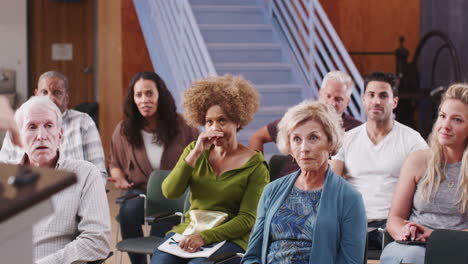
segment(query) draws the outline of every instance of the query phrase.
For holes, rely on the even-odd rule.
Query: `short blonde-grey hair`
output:
[[[30,110],[35,110],[39,108],[46,109],[56,114],[57,127],[61,129],[63,120],[62,118],[62,114],[60,110],[55,103],[52,102],[48,97],[44,96],[33,96],[29,99],[18,108],[15,113],[15,120],[18,127],[21,131],[23,129],[24,121],[26,116]]]
[[[335,155],[338,151],[342,144],[342,137],[344,132],[341,126],[341,118],[331,106],[320,102],[307,100],[289,109],[282,118],[278,125],[277,145],[280,151],[284,154],[290,154],[291,148],[289,138],[293,129],[294,129],[299,125],[309,120],[314,120],[321,124],[329,142],[329,150],[331,155]]]

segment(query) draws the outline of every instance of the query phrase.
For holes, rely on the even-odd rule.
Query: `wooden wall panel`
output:
[[[110,145],[110,139],[117,123],[123,118],[122,102],[124,97],[127,93],[127,87],[133,75],[138,72],[143,71],[153,71],[153,67],[146,46],[132,0],[98,1],[98,9],[99,69],[99,79],[100,117],[100,130],[104,148],[107,155]]]
[[[122,0],[121,10],[122,14],[122,67],[122,74],[124,87],[123,91],[125,96],[127,94],[128,86],[133,75],[142,71],[154,71],[146,45],[133,2],[133,0]]]
[[[451,58],[447,49],[441,52],[435,71],[435,76],[430,75],[431,70],[434,57],[436,52],[443,43],[438,39],[432,39],[427,42],[427,46],[423,48],[419,61],[419,67],[421,71],[421,89],[433,89],[439,86],[447,86],[454,82],[468,81],[468,51],[466,47],[468,43],[468,36],[467,32],[468,24],[468,16],[465,14],[468,9],[468,1],[464,0],[439,1],[435,0],[425,0],[421,5],[421,15],[422,19],[421,30],[421,35],[433,30],[439,30],[446,34],[454,46],[458,53],[462,74],[461,79],[456,80]],[[432,77],[434,78],[434,82],[431,81]]]
[[[410,58],[414,54],[420,35],[420,0],[398,0],[386,1],[364,0],[320,0],[323,6],[336,30],[348,51],[393,51],[399,47],[399,36],[402,35],[406,37],[405,46],[410,52]],[[394,56],[370,55],[353,55],[352,57],[361,74],[367,74],[374,71],[380,71],[395,72],[396,65]]]
[[[28,24],[30,95],[37,87],[37,81],[40,75],[46,71],[53,70],[63,73],[69,79],[70,95],[70,100],[69,107],[72,108],[80,103],[95,101],[94,96],[94,76],[92,70],[94,66],[94,27],[93,0],[86,0],[75,2],[64,2],[45,0],[28,0],[29,13]],[[52,60],[52,43],[68,44],[72,44],[72,60]],[[89,67],[92,71],[84,72]]]
[[[109,153],[110,141],[111,137],[116,125],[122,118],[122,93],[123,89],[122,78],[122,47],[121,6],[121,0],[113,0],[111,1],[98,1],[98,83],[100,110],[99,112],[100,130],[101,137],[106,157]]]

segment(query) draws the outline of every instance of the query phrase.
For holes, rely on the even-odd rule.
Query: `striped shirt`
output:
[[[87,161],[79,160],[65,160],[60,156],[55,169],[68,171],[77,174],[77,183],[52,196],[51,201],[54,209],[53,213],[37,222],[33,227],[33,245],[34,263],[41,264],[85,263],[106,258],[110,251],[111,235],[111,224],[109,208],[104,185],[97,168]],[[24,163],[26,154],[19,163]]]
[[[97,166],[103,178],[107,178],[107,172],[105,166],[104,153],[99,133],[94,122],[89,115],[72,109],[67,109],[62,115],[63,121],[62,125],[63,131],[63,136],[60,145],[60,152],[64,159],[84,160],[88,161]],[[25,152],[20,148],[13,145],[9,135],[7,135],[4,140],[1,152],[5,160],[12,161],[21,159]]]

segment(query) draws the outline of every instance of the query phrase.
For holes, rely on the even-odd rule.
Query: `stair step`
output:
[[[261,96],[261,102],[262,106],[290,106],[295,105],[299,103],[303,100],[302,97],[302,86],[295,84],[265,84],[263,85],[256,85],[256,87]]]
[[[248,6],[236,5],[232,6],[228,5],[196,5],[192,7],[196,19],[199,24],[263,24],[265,23],[263,13],[262,15],[261,9],[255,6]]]
[[[256,130],[254,129],[245,129],[245,128],[238,132],[237,137],[238,141],[242,144],[246,145],[247,147],[249,144],[249,139],[252,134],[253,136],[253,132],[254,134]],[[253,120],[252,122],[254,122]]]
[[[247,145],[250,137],[258,129],[277,119],[282,117],[289,107],[302,101],[302,94],[305,88],[298,84],[292,83],[292,65],[285,63],[285,55],[282,51],[283,47],[278,43],[272,27],[259,3],[265,0],[189,0],[196,19],[214,65],[219,75],[229,73],[235,75],[242,75],[253,83],[261,96],[261,107],[250,124],[238,133],[238,139],[240,143]],[[263,148],[267,162],[271,156],[279,153],[275,143],[266,143]]]
[[[209,51],[212,59],[214,63],[219,63],[230,62],[234,63],[255,62],[281,62],[281,47],[279,44],[269,43],[212,43],[207,45]]]
[[[247,5],[256,6],[257,4],[255,0],[189,0],[189,1],[192,6],[201,5],[240,5],[244,6]]]
[[[280,154],[279,150],[274,142],[264,144],[263,148],[265,161],[266,160],[268,162],[272,155],[276,154]],[[240,131],[239,130],[238,137],[239,142],[247,146],[248,146],[248,142],[251,135],[256,132],[256,129],[244,129]]]
[[[282,63],[219,63],[215,64],[215,68],[219,75],[223,75],[229,73],[235,75],[241,75],[248,80],[255,84],[283,84],[291,82],[291,65]]]
[[[199,27],[202,34],[204,38],[207,43],[220,42],[229,42],[234,43],[245,42],[246,39],[252,42],[259,43],[257,42],[266,43],[264,42],[271,43],[273,40],[273,31],[271,25],[263,24],[200,24]]]
[[[302,85],[294,84],[261,84],[255,86],[258,91],[262,93],[276,93],[284,91],[295,92],[301,92],[302,87],[300,86]]]
[[[217,4],[213,5],[194,5],[192,6],[192,10],[199,10],[206,11],[204,10],[211,11],[219,11],[217,12],[226,11],[237,11],[252,12],[256,12],[260,13],[261,9],[255,5],[222,5]],[[223,1],[218,1],[218,3],[219,3]]]
[[[248,146],[248,140],[253,133],[255,133],[256,130],[254,129],[247,129],[245,128],[240,131],[239,131],[237,135],[238,139],[238,140],[246,142]],[[251,121],[254,122],[255,122],[255,120]]]
[[[264,126],[265,126],[271,122],[281,118],[290,106],[264,106],[262,105],[259,110],[254,116],[253,120],[250,124],[245,127],[246,130],[256,130]]]
[[[277,118],[274,118],[270,121],[268,123],[277,119],[278,118],[284,115],[284,114],[287,110],[290,107],[286,106],[261,106],[259,110],[256,114],[256,115],[263,116],[273,116]],[[266,124],[263,125],[266,125],[267,123]]]
[[[226,43],[211,43],[207,44],[208,48],[224,50],[232,50],[230,49],[236,50],[253,49],[257,50],[270,49],[274,50],[279,49],[281,49],[281,45],[276,43],[257,43],[251,42],[243,43],[237,42],[239,43],[233,43],[230,42]]]

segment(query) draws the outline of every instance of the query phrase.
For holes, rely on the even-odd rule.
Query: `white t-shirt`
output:
[[[151,165],[153,170],[159,170],[160,168],[161,160],[164,149],[164,145],[158,144],[153,143],[153,133],[149,133],[143,130],[141,130],[141,132],[147,156]]]
[[[401,167],[409,154],[417,150],[427,148],[427,144],[418,132],[394,120],[394,125],[391,131],[376,145],[369,139],[366,128],[367,122],[345,133],[343,145],[339,152],[331,158],[334,160],[340,160],[344,162],[343,176],[362,194],[366,210],[367,216],[369,221],[387,218],[393,193],[399,176]]]

